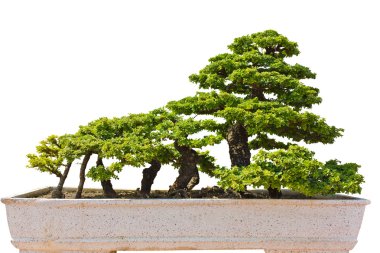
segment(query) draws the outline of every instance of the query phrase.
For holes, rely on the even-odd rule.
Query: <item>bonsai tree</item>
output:
[[[61,136],[53,135],[49,135],[46,139],[41,141],[40,144],[36,148],[37,154],[27,154],[28,162],[27,167],[31,168],[35,168],[41,172],[46,172],[54,175],[59,178],[59,182],[57,186],[52,193],[52,198],[63,198],[63,194],[62,189],[71,167],[73,162],[77,158],[77,154],[69,148],[69,144],[73,136],[71,135],[65,135]]]
[[[267,189],[271,187],[279,192],[282,187],[288,188],[308,196],[333,194],[338,192],[345,193],[360,193],[361,189],[360,184],[364,182],[363,176],[357,173],[360,166],[354,163],[340,164],[339,160],[331,160],[323,163],[314,158],[314,153],[303,147],[292,145],[285,149],[281,149],[271,152],[260,150],[257,154],[253,156],[251,164],[245,167],[234,167],[229,170],[217,170],[216,172],[220,179],[219,184],[224,188],[232,188],[238,191],[242,191],[248,186],[258,187],[262,186]],[[274,197],[280,197],[280,195]]]
[[[97,175],[91,174],[93,179],[101,181],[105,197],[115,197],[116,193],[112,188],[110,177],[116,177],[115,173],[105,170],[102,159],[101,148],[104,142],[105,134],[104,128],[107,124],[108,119],[102,118],[101,119],[91,122],[86,126],[81,126],[77,133],[60,136],[52,135],[42,141],[36,148],[37,154],[28,154],[28,167],[36,168],[37,170],[55,175],[60,178],[59,183],[52,193],[52,198],[63,198],[64,196],[62,192],[63,186],[72,165],[75,160],[82,158],[79,174],[79,183],[76,194],[76,198],[81,198],[86,176],[86,169],[89,161],[92,155],[97,154],[98,156],[96,164],[97,170]]]
[[[199,183],[199,174],[197,164],[204,172],[209,173],[219,167],[214,164],[215,160],[207,151],[196,150],[208,145],[212,145],[221,141],[217,136],[211,135],[204,136],[200,138],[187,138],[188,136],[212,126],[216,122],[208,120],[204,120],[198,121],[190,118],[184,119],[164,108],[159,108],[147,113],[134,114],[121,118],[119,125],[123,126],[123,133],[121,137],[113,138],[108,140],[103,149],[106,156],[117,160],[114,166],[123,167],[127,165],[135,167],[141,167],[150,164],[150,166],[144,169],[140,192],[144,195],[149,195],[153,183],[156,176],[162,165],[166,164],[170,164],[174,167],[179,169],[179,175],[170,188],[172,192],[179,190],[190,190]]]
[[[89,123],[84,126],[80,126],[80,128],[76,134],[78,136],[76,145],[78,150],[82,150],[85,155],[81,168],[81,180],[80,187],[83,188],[83,185],[86,175],[95,181],[100,181],[103,189],[103,193],[105,197],[115,197],[118,195],[113,188],[111,181],[111,179],[118,179],[117,173],[121,171],[121,167],[113,166],[106,167],[102,159],[107,158],[107,154],[104,154],[103,148],[109,139],[122,135],[122,131],[118,127],[118,118],[111,119],[103,117]],[[87,174],[85,173],[87,162],[91,155],[97,155],[96,165],[90,168]]]
[[[157,110],[149,113],[131,114],[127,116],[113,119],[112,124],[114,125],[112,138],[107,139],[103,144],[102,150],[105,158],[112,159],[115,161],[110,165],[110,168],[115,168],[107,171],[121,171],[124,166],[142,167],[150,163],[150,167],[144,168],[140,191],[143,195],[149,195],[152,185],[157,174],[160,169],[162,164],[167,164],[173,159],[174,151],[170,146],[161,143],[160,138],[154,126],[165,120],[155,114],[159,113]],[[94,167],[90,171],[88,175],[93,178],[93,175],[98,175],[98,168]]]
[[[217,144],[221,142],[222,138],[209,132],[205,135],[197,138],[194,136],[202,131],[213,129],[218,124],[213,120],[208,119],[200,120],[196,120],[193,118],[188,118],[174,122],[171,131],[167,132],[168,134],[166,138],[173,141],[174,146],[180,155],[177,160],[177,166],[179,169],[179,175],[170,188],[170,191],[183,190],[192,190],[199,182],[199,170],[209,175],[212,175],[211,171],[219,167],[214,163],[215,159],[211,156],[207,150],[202,152],[202,148],[208,146]]]
[[[298,64],[293,65],[286,62],[285,59],[299,54],[297,43],[289,40],[272,29],[234,39],[233,43],[228,46],[231,52],[221,54],[209,59],[209,64],[197,73],[190,76],[190,81],[199,85],[199,88],[209,90],[202,92],[198,92],[195,96],[168,103],[168,108],[180,114],[191,115],[210,115],[224,120],[215,131],[227,141],[229,148],[231,167],[245,168],[251,164],[251,151],[256,151],[260,149],[273,149],[286,148],[295,142],[316,143],[333,143],[336,137],[342,136],[343,129],[328,125],[325,120],[309,111],[313,104],[319,104],[322,100],[318,95],[319,89],[302,84],[301,79],[315,78],[317,76],[308,68]],[[279,197],[281,194],[278,187],[274,184],[265,184],[271,197]]]

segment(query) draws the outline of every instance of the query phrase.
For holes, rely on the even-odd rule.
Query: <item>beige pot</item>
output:
[[[119,250],[186,250],[190,249],[205,250],[230,249],[264,249],[268,253],[308,252],[313,253],[347,253],[355,246],[365,208],[369,201],[364,199],[350,198],[336,200],[328,199],[282,199],[278,200],[268,199],[76,199],[37,199],[31,197],[52,188],[46,188],[41,190],[9,198],[3,198],[2,201],[6,206],[8,221],[13,245],[25,253],[72,253],[85,252],[110,253]]]

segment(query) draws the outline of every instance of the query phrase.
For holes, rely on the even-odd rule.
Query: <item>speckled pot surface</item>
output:
[[[1,199],[6,206],[9,226],[13,244],[22,252],[34,253],[41,252],[69,253],[80,252],[115,252],[119,250],[161,250],[214,249],[263,249],[267,252],[274,253],[291,252],[336,253],[349,252],[355,245],[366,205],[370,204],[368,200],[355,198],[335,200],[329,199],[320,200],[310,199],[300,200],[294,199],[151,199],[45,199],[27,198],[28,194]]]

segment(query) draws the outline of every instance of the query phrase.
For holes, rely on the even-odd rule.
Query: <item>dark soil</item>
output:
[[[123,199],[139,199],[143,198],[160,199],[170,199],[189,198],[198,199],[202,198],[211,199],[269,199],[268,191],[264,190],[250,190],[240,193],[230,190],[224,190],[216,186],[212,187],[207,187],[200,190],[193,190],[188,192],[184,190],[179,190],[168,193],[166,190],[152,190],[150,194],[143,194],[138,190],[116,190],[117,194],[116,198]],[[282,190],[282,195],[281,199],[346,199],[350,196],[340,195],[318,196],[310,197],[288,190]],[[89,199],[107,199],[103,194],[102,189],[83,189],[82,198]],[[67,188],[62,190],[66,199],[75,199],[76,189]],[[38,196],[32,196],[39,198],[51,198],[51,191]]]

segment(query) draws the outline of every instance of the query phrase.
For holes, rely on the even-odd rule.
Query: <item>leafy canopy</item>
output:
[[[78,152],[70,148],[73,139],[73,135],[66,135],[60,136],[54,135],[50,135],[44,140],[42,140],[38,146],[36,146],[36,154],[27,154],[28,162],[27,167],[31,168],[35,168],[41,172],[45,172],[56,175],[58,177],[62,177],[62,171],[64,167],[72,163],[78,156]]]
[[[249,145],[254,150],[262,148],[268,149],[283,148],[289,146],[291,141],[296,142],[303,141],[307,143],[333,143],[334,139],[342,135],[343,129],[328,125],[324,119],[304,109],[311,108],[313,104],[321,103],[321,99],[318,95],[319,89],[305,85],[300,81],[304,79],[315,78],[315,74],[308,68],[298,64],[292,65],[287,63],[284,59],[299,54],[297,43],[290,41],[285,37],[272,30],[268,30],[263,32],[236,38],[232,44],[228,46],[231,52],[218,55],[209,59],[209,64],[197,73],[190,76],[190,80],[198,85],[202,89],[212,89],[206,92],[199,92],[194,96],[184,98],[178,101],[172,101],[167,104],[168,108],[179,114],[190,115],[211,115],[225,120],[212,130],[225,138],[228,127],[238,122],[242,124],[248,133],[248,136],[253,137]],[[287,138],[288,142],[279,141],[277,137]]]
[[[218,184],[224,188],[232,188],[239,191],[243,191],[248,186],[270,188],[276,189],[287,188],[301,193],[308,196],[334,194],[338,192],[349,193],[360,193],[361,189],[360,184],[364,182],[363,176],[357,173],[360,166],[354,163],[348,163],[342,164],[337,160],[331,160],[323,163],[314,158],[314,153],[303,147],[292,145],[287,149],[281,149],[271,152],[260,150],[252,159],[252,163],[245,167],[236,167],[226,170],[217,170],[216,173],[220,180]]]

